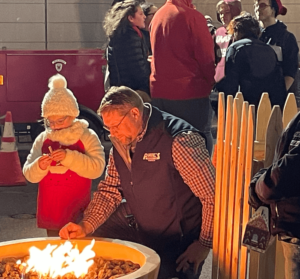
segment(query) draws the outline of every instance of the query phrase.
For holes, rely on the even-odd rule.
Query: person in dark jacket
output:
[[[237,91],[243,92],[244,100],[249,102],[249,104],[253,104],[257,107],[263,92],[268,92],[270,100],[272,105],[278,105],[283,109],[287,94],[285,87],[284,80],[281,68],[278,62],[276,54],[272,47],[262,42],[258,38],[260,33],[260,29],[258,21],[248,13],[242,13],[241,15],[233,19],[229,26],[228,32],[233,35],[235,42],[228,48],[226,56],[225,72],[225,76],[216,86],[219,92],[223,92],[227,95],[235,95]]]
[[[149,79],[150,71],[150,66],[147,60],[148,56],[148,48],[141,29],[145,27],[145,16],[140,5],[140,1],[130,0],[124,0],[126,1],[115,3],[107,13],[104,20],[104,29],[109,41],[108,43],[107,56],[110,82],[110,86],[118,86],[122,85],[127,86],[137,91],[145,101],[150,101]]]
[[[110,91],[103,97],[98,113],[102,116],[105,128],[110,131],[113,146],[107,168],[105,180],[101,181],[92,201],[85,212],[83,221],[79,226],[71,222],[60,231],[60,236],[64,238],[77,238],[93,232],[100,225],[119,207],[122,199],[122,192],[136,221],[138,230],[135,241],[145,245],[155,250],[161,258],[161,266],[158,278],[198,279],[201,267],[210,250],[212,243],[214,204],[214,181],[215,171],[210,160],[208,152],[205,146],[205,140],[195,128],[185,121],[148,104],[144,104],[136,92],[126,87],[110,88]],[[118,232],[122,233],[125,228],[120,228]]]
[[[282,68],[285,81],[286,90],[288,91],[293,83],[297,72],[298,66],[298,57],[299,49],[296,38],[293,34],[288,31],[286,25],[282,22],[275,18],[279,15],[284,15],[287,13],[287,9],[283,6],[280,0],[255,0],[255,12],[258,19],[262,22],[264,28],[260,40],[270,45],[274,48],[278,55],[278,59],[280,62]]]
[[[271,211],[270,226],[271,235],[278,235],[283,247],[285,262],[285,278],[288,279],[300,278],[300,173],[299,169],[300,163],[300,114],[299,112],[286,128],[277,144],[272,166],[266,169],[261,169],[252,179],[249,189],[249,204],[256,209],[260,206],[269,206]]]

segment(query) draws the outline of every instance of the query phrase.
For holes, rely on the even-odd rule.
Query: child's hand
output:
[[[63,149],[58,149],[56,150],[51,153],[51,157],[54,161],[59,162],[63,160],[64,158],[65,160],[66,155],[66,151]]]
[[[40,169],[45,170],[46,170],[49,165],[51,164],[52,160],[52,158],[47,154],[42,155],[39,159],[38,162]]]

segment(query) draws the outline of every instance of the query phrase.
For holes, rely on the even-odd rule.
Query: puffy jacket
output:
[[[110,40],[108,47],[108,58],[110,85],[113,86],[119,86],[123,85],[135,90],[141,90],[150,93],[149,86],[150,65],[147,60],[148,56],[148,48],[144,37],[141,38],[135,30],[129,25],[124,32],[117,32]]]
[[[151,74],[150,78],[151,96],[154,98],[160,98],[172,100],[184,100],[207,97],[210,93],[214,82],[214,50],[213,41],[208,29],[206,21],[203,15],[191,7],[191,0],[167,0],[165,4],[157,11],[151,23],[151,28],[150,37],[153,56],[151,63]]]
[[[278,142],[277,145],[273,163],[269,168],[260,170],[253,178],[249,187],[249,204],[255,208],[257,208],[262,205],[268,205],[271,210],[270,230],[273,235],[286,236],[300,238],[300,173],[299,169],[300,163],[300,113],[298,113],[295,118],[291,121]]]

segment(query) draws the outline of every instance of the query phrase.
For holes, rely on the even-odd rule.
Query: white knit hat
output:
[[[79,110],[76,98],[73,94],[67,87],[67,83],[66,78],[59,74],[55,74],[57,75],[52,76],[49,80],[48,86],[50,89],[45,95],[41,105],[42,111],[42,117],[46,118],[53,115],[61,115],[77,117],[79,114]]]

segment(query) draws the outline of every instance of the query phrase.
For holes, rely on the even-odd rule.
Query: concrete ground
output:
[[[0,242],[2,242],[20,239],[40,237],[46,237],[46,231],[43,229],[36,228],[36,205],[38,185],[28,182],[26,186],[20,186],[0,187]],[[211,268],[212,258],[210,253],[203,267],[203,270],[200,279],[207,279],[211,278]],[[18,144],[21,163],[24,163],[31,147],[31,143],[21,143],[23,144]],[[93,181],[92,188],[95,191],[100,180],[100,178]],[[106,154],[109,149],[109,143],[105,143]]]

